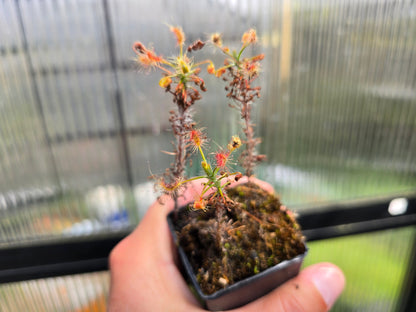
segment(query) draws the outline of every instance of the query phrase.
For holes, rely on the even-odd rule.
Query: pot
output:
[[[305,243],[305,252],[289,260],[284,261],[252,276],[230,285],[212,294],[208,295],[203,293],[199,284],[197,281],[195,273],[185,252],[179,244],[173,221],[174,211],[168,215],[168,224],[174,240],[177,246],[179,257],[184,269],[183,275],[191,284],[200,300],[206,308],[212,311],[233,309],[239,307],[257,299],[270,292],[283,283],[294,277],[299,273],[303,260],[306,255],[308,250]]]

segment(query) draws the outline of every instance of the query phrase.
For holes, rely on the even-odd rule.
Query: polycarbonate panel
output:
[[[260,128],[263,138],[262,150],[270,157],[262,170],[268,180],[273,180],[286,203],[305,203],[389,194],[416,189],[416,87],[414,78],[416,70],[416,35],[415,3],[408,1],[397,2],[387,1],[282,1],[281,10],[274,11],[279,21],[278,46],[270,52],[277,57],[269,64],[267,98],[259,108],[264,127]]]
[[[111,131],[114,133],[117,126],[117,120],[114,109],[115,101],[115,90],[110,71],[94,72],[64,72],[53,74],[49,73],[37,78],[37,86],[48,135],[51,140],[64,140],[80,138],[93,134],[105,133]]]
[[[190,41],[216,30],[224,33],[224,41],[236,46],[244,29],[255,26],[261,42],[252,53],[265,52],[266,58],[263,63],[262,98],[253,106],[258,134],[262,136],[261,152],[268,154],[268,161],[257,168],[258,175],[272,183],[287,204],[305,204],[395,193],[415,188],[416,119],[415,70],[415,6],[412,2],[358,1],[242,1],[165,2],[108,1],[108,5],[101,1],[22,1],[2,1],[1,91],[1,156],[0,204],[5,220],[9,220],[3,232],[31,222],[18,219],[24,214],[29,219],[50,210],[52,219],[82,211],[88,220],[85,195],[96,187],[111,185],[120,186],[133,198],[131,187],[146,188],[147,178],[151,173],[161,173],[171,160],[159,151],[170,149],[167,116],[171,108],[170,97],[158,87],[158,74],[141,72],[133,62],[132,41],[141,40],[166,56],[174,52],[175,42],[165,23],[182,25]],[[214,146],[226,143],[232,134],[240,134],[238,113],[227,107],[222,82],[210,76],[205,76],[209,91],[195,109],[199,125],[206,128]],[[24,231],[26,239],[38,236],[31,226]],[[209,46],[198,55],[202,59],[211,55]],[[35,198],[49,198],[50,202],[37,205]],[[17,206],[33,201],[29,207],[17,210]],[[72,217],[68,223],[79,222],[85,218]],[[195,165],[188,173],[196,173],[198,169]],[[218,52],[212,59],[221,62]],[[186,9],[193,14],[181,14]],[[158,11],[158,16],[147,13]]]
[[[201,2],[183,1],[179,3],[156,2],[150,7],[140,1],[131,5],[126,2],[110,1],[118,66],[132,66],[125,60],[131,56],[131,42],[138,40],[150,45],[165,56],[173,54],[175,42],[165,25],[152,19],[149,10],[158,12],[165,23],[182,25],[190,40],[200,37],[205,38],[209,32],[217,30],[224,33],[225,39],[233,46],[238,44],[240,34],[253,24],[260,35],[261,43],[254,52],[263,51],[266,55],[263,68],[263,77],[259,82],[263,89],[262,98],[254,105],[254,114],[263,142],[259,149],[268,156],[268,161],[257,169],[258,175],[273,183],[287,204],[303,204],[399,193],[414,189],[416,185],[415,169],[416,137],[416,99],[414,75],[416,68],[414,55],[416,35],[414,13],[415,7],[413,2],[363,1],[242,1],[209,1]],[[166,112],[170,106],[170,97],[157,89],[158,75],[153,73],[127,76],[120,71],[124,98],[128,98],[125,111],[127,123],[132,126],[145,116],[151,117],[142,123],[154,131],[166,125]],[[224,144],[232,134],[239,133],[238,113],[227,108],[221,82],[208,76],[206,80],[208,89],[216,92],[209,93],[195,106],[196,116],[200,126],[206,127],[208,135],[215,143]],[[211,52],[206,48],[198,54],[202,59]],[[144,18],[137,18],[137,12],[141,12]],[[219,52],[213,59],[219,62]],[[150,160],[150,168],[161,168],[153,165]],[[198,19],[198,28],[192,23]],[[184,11],[193,13],[181,15]]]
[[[268,162],[259,168],[258,174],[274,184],[286,203],[306,203],[393,193],[415,188],[416,106],[414,82],[415,62],[413,57],[415,42],[414,4],[409,2],[395,3],[380,1],[363,2],[351,1],[277,1],[245,2],[208,1],[197,4],[187,0],[178,4],[162,1],[149,3],[109,1],[108,7],[99,1],[21,1],[3,1],[2,35],[5,39],[2,50],[2,138],[1,143],[2,195],[11,191],[11,199],[17,191],[37,188],[67,192],[107,184],[124,184],[130,179],[126,170],[134,170],[134,183],[145,183],[148,170],[159,174],[164,165],[151,162],[159,152],[155,148],[151,154],[147,145],[137,144],[142,140],[136,135],[153,136],[152,143],[166,149],[159,134],[165,130],[170,97],[159,90],[157,74],[137,73],[138,69],[132,60],[131,42],[138,39],[151,44],[161,53],[168,55],[173,52],[175,43],[164,22],[182,25],[190,40],[198,37],[205,38],[210,31],[219,30],[232,45],[238,44],[240,34],[251,25],[257,28],[262,43],[256,49],[266,53],[263,69],[263,97],[254,107],[257,129],[263,140],[260,149],[268,155]],[[196,116],[214,142],[224,144],[232,134],[238,133],[238,113],[227,108],[221,82],[211,77],[206,77],[208,89],[220,90],[209,93],[196,107]],[[117,132],[122,124],[132,131],[126,147]],[[109,55],[116,57],[116,73],[111,71]],[[186,17],[179,13],[192,7],[192,14]],[[210,55],[208,46],[199,57]],[[198,20],[200,28],[193,26],[192,20]],[[160,12],[157,18],[148,11]],[[73,15],[81,7],[82,14]],[[44,34],[53,29],[51,37]]]
[[[0,6],[0,248],[30,242],[114,231],[136,224],[154,198],[153,187],[147,178],[150,174],[163,172],[173,159],[160,151],[170,149],[171,133],[166,130],[168,113],[172,106],[169,95],[158,87],[159,74],[142,72],[133,61],[132,42],[140,40],[165,56],[174,54],[176,43],[166,24],[182,25],[189,42],[199,38],[205,39],[210,32],[219,31],[232,47],[239,45],[242,33],[250,27],[256,27],[260,43],[251,53],[264,52],[263,77],[257,82],[262,88],[262,97],[253,107],[257,135],[263,137],[259,152],[267,154],[268,160],[257,168],[257,175],[273,184],[287,205],[316,205],[320,202],[389,195],[416,189],[416,5],[414,1],[358,0],[331,1],[279,0],[134,1],[100,0],[3,0]],[[228,107],[222,82],[211,76],[204,75],[209,93],[194,107],[198,125],[206,128],[214,149],[226,143],[231,135],[240,134],[239,113]],[[64,292],[50,303],[38,291],[46,289],[49,295],[59,293],[48,283],[36,281],[2,286],[0,295],[7,293],[4,309],[12,309],[14,300],[22,299],[21,310],[31,310],[30,297],[47,309],[58,310],[68,294]],[[311,244],[311,263],[318,259],[314,250],[328,248],[352,263],[367,251],[356,248],[354,258],[348,258],[350,245],[373,246],[382,256],[384,234],[373,234],[343,239]],[[386,307],[395,307],[397,294],[389,290],[382,292],[366,284],[368,298],[348,288],[341,302],[356,300],[356,306],[377,310],[376,299],[387,293]],[[394,231],[384,241],[395,241],[388,246],[389,254],[401,254],[404,260],[393,259],[389,263],[400,270],[406,269],[407,245],[400,249],[396,239],[402,235]],[[197,57],[212,57],[217,65],[221,62],[221,53],[212,54],[211,47],[205,47]],[[70,298],[70,305],[76,310],[91,302],[82,297]],[[344,263],[335,258],[335,262],[347,269],[347,280],[355,277]],[[398,286],[403,279],[402,270],[390,282]],[[194,165],[187,173],[196,175],[199,166]],[[89,276],[82,283],[91,283]],[[70,285],[74,277],[67,277]]]
[[[109,286],[109,276],[108,272],[93,273],[52,278],[5,284],[0,285],[0,311],[5,312],[18,312],[22,311],[33,312],[50,312],[54,311],[67,312],[88,312],[86,311],[102,312],[106,311]]]
[[[75,0],[71,1],[59,0],[55,1],[49,0],[36,1],[20,0],[18,5],[30,51],[31,57],[35,71],[40,72],[65,69],[67,71],[81,70],[100,64],[109,64],[109,54],[107,50],[103,49],[107,43],[103,5],[101,0]]]

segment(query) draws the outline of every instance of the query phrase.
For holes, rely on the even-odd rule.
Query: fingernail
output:
[[[323,266],[312,272],[311,277],[312,281],[318,290],[321,294],[328,308],[332,306],[341,293],[344,287],[345,283],[345,278],[342,272],[337,268],[333,266]]]

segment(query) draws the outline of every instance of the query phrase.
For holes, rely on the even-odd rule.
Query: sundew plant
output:
[[[251,29],[244,33],[241,40],[242,44],[239,50],[231,50],[223,44],[222,36],[218,33],[212,34],[206,42],[199,39],[187,46],[185,45],[186,39],[184,32],[180,27],[169,26],[170,31],[175,35],[178,51],[177,55],[166,58],[139,42],[133,43],[133,49],[137,56],[137,61],[141,67],[150,70],[159,70],[162,74],[159,84],[167,94],[171,95],[171,100],[175,105],[175,109],[171,110],[169,120],[174,138],[172,151],[166,153],[173,156],[174,160],[162,175],[152,177],[157,180],[156,184],[165,193],[172,195],[175,200],[178,196],[180,188],[192,180],[204,179],[202,192],[193,204],[193,208],[199,210],[205,210],[211,198],[220,198],[225,205],[229,199],[226,193],[226,187],[233,181],[237,180],[243,175],[239,172],[233,172],[230,168],[230,160],[234,151],[245,145],[244,149],[240,156],[241,164],[245,171],[245,175],[252,177],[256,163],[264,159],[264,155],[258,155],[256,148],[260,141],[254,134],[254,125],[251,119],[252,106],[255,100],[260,97],[260,86],[251,86],[260,73],[260,62],[264,57],[263,53],[250,57],[244,57],[244,53],[248,47],[257,43],[257,35],[255,30]],[[200,76],[202,66],[206,67],[206,72],[224,80],[226,93],[226,97],[230,99],[229,106],[239,110],[242,121],[243,140],[236,136],[232,136],[228,145],[214,153],[212,159],[208,159],[204,150],[209,142],[203,128],[198,128],[193,116],[192,106],[202,98],[202,93],[207,91],[204,80]],[[219,49],[224,55],[224,63],[216,69],[215,63],[208,59],[197,61],[194,55],[200,50],[208,44],[215,49]],[[190,155],[197,152],[201,158],[200,164],[204,175],[189,178],[185,176],[185,167],[190,164]]]

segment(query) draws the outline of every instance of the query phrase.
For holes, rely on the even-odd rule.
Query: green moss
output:
[[[210,294],[224,287],[220,281],[226,272],[229,283],[234,283],[247,277],[252,276],[276,264],[278,260],[284,260],[290,258],[294,254],[304,253],[304,246],[301,233],[293,229],[293,220],[286,221],[283,211],[279,209],[281,203],[275,196],[273,201],[269,200],[268,193],[257,186],[252,184],[246,184],[238,190],[245,192],[244,206],[248,205],[245,213],[238,204],[224,209],[212,210],[202,214],[203,221],[197,221],[190,219],[181,231],[181,245],[190,256],[195,272],[208,272],[207,277],[202,275],[201,287],[206,294]],[[229,195],[231,199],[240,201],[237,189],[229,189]],[[262,200],[267,198],[271,205],[265,205],[265,214],[259,212]],[[224,202],[218,197],[218,201],[211,205],[221,208]],[[289,243],[282,245],[287,239],[294,244]],[[200,254],[195,257],[196,249]],[[261,226],[263,235],[259,235]],[[217,226],[222,222],[225,226]]]

